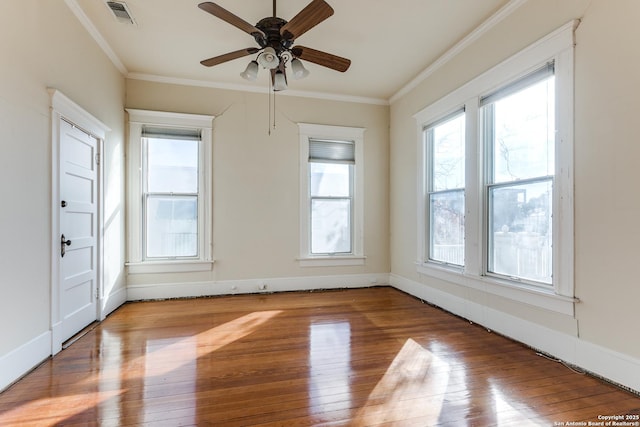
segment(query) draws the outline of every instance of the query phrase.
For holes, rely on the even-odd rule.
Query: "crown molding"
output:
[[[129,79],[138,80],[169,84],[211,88],[246,92],[261,93],[268,94],[269,87],[219,82],[163,76],[151,74],[139,73],[132,72],[125,75]],[[355,96],[331,93],[307,91],[303,91],[287,89],[288,90],[278,92],[278,96],[291,96],[347,102],[389,106],[389,101],[385,99]]]
[[[156,75],[132,72],[129,72],[118,56],[90,19],[84,12],[76,0],[65,0],[66,4],[87,31],[115,66],[126,78],[131,79],[171,84],[212,88],[245,92],[268,93],[268,88],[249,85],[227,83],[181,78]],[[307,91],[286,90],[278,93],[280,95],[329,100],[336,101],[389,106],[389,101],[385,99],[355,96],[331,93]]]
[[[424,70],[392,96],[388,99],[390,105],[408,93],[451,60],[462,51],[514,12],[528,0],[511,0],[485,21],[468,35],[453,46]]]
[[[128,71],[120,59],[89,18],[84,12],[76,0],[65,0],[65,2],[70,9],[83,26],[104,52],[118,70],[124,75],[127,75]]]
[[[510,15],[528,0],[511,0],[464,38],[452,47],[418,75],[388,99],[347,95],[321,92],[288,90],[279,92],[279,95],[357,103],[388,106],[407,94],[484,34]],[[207,81],[202,80],[181,78],[131,72],[128,71],[118,56],[84,12],[76,0],[65,0],[66,4],[115,66],[126,78],[171,84],[213,88],[227,90],[260,93],[268,93],[268,88],[249,85]]]

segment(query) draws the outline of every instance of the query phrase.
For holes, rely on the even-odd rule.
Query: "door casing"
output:
[[[102,156],[106,134],[111,129],[103,123],[56,89],[49,89],[51,100],[51,148],[52,152],[51,223],[51,317],[50,323],[51,333],[51,354],[56,355],[62,348],[63,339],[61,331],[60,267],[60,238],[62,231],[60,227],[60,193],[61,177],[59,164],[61,143],[60,136],[60,121],[64,120],[73,124],[98,139],[97,152],[99,156],[98,174],[97,217],[97,261],[96,270],[97,304],[96,320],[104,320],[103,287],[104,262],[103,237],[104,232],[103,217],[103,192],[104,182],[103,177]]]

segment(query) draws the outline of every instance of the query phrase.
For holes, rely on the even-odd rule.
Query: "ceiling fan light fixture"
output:
[[[280,61],[278,57],[274,48],[270,47],[266,47],[258,56],[257,61],[263,68],[269,69],[273,69],[279,66]]]
[[[287,88],[287,84],[285,75],[283,71],[279,70],[277,71],[276,71],[274,75],[273,90],[275,91],[279,91],[286,90]]]
[[[254,60],[252,60],[247,66],[245,70],[241,73],[240,74],[241,77],[249,81],[254,81],[257,79],[258,71],[258,67],[259,63]]]
[[[295,79],[302,79],[308,76],[310,72],[305,68],[303,64],[299,59],[295,58],[291,61],[291,65],[292,77]]]

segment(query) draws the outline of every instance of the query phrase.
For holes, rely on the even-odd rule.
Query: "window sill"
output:
[[[365,265],[366,256],[314,256],[312,257],[303,257],[297,259],[299,263],[300,267],[314,267],[337,266],[350,266]]]
[[[566,315],[574,316],[574,306],[579,299],[556,294],[552,288],[544,288],[487,276],[478,276],[465,273],[463,269],[417,262],[417,272],[421,275],[431,277],[478,290],[494,295]]]
[[[184,272],[188,272],[211,271],[213,268],[214,260],[206,261],[197,260],[193,261],[189,260],[173,260],[171,261],[152,261],[128,263],[124,264],[128,267],[129,274],[146,274],[161,273]]]

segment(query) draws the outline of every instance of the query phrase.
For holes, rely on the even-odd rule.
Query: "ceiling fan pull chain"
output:
[[[271,133],[271,118],[272,110],[271,95],[273,92],[271,79],[269,79],[268,101],[268,134],[270,137]]]

